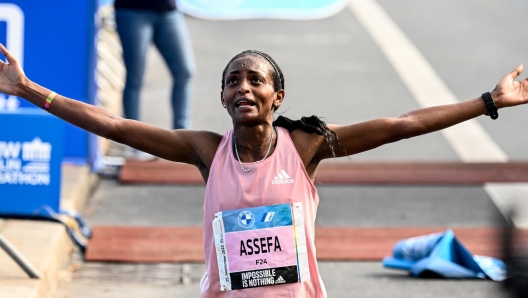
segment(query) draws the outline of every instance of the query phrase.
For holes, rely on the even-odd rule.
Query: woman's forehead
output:
[[[268,61],[261,57],[253,54],[250,54],[239,57],[231,62],[227,71],[228,74],[234,71],[250,70],[255,71],[262,72],[266,74],[270,73],[270,66]]]

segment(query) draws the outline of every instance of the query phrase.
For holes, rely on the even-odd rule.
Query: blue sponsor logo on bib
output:
[[[238,219],[239,225],[244,228],[250,228],[255,222],[255,217],[252,212],[248,211],[243,211],[239,213]]]

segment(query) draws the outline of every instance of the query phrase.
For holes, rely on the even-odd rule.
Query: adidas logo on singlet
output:
[[[275,284],[281,284],[287,282],[282,278],[284,277],[280,276],[275,280]]]
[[[272,184],[291,184],[295,182],[295,179],[291,178],[285,171],[286,170],[281,170],[276,177],[272,180]]]

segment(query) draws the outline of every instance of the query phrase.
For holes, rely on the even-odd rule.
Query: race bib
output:
[[[310,279],[302,203],[294,203],[223,211],[216,213],[212,224],[215,238],[215,243],[218,261],[221,290],[225,291],[306,281]]]

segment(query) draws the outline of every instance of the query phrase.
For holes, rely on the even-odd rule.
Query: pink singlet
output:
[[[316,190],[307,173],[288,131],[278,126],[276,149],[268,158],[260,162],[246,174],[234,156],[233,145],[233,130],[226,132],[219,145],[212,163],[206,188],[204,204],[204,248],[206,264],[206,271],[201,282],[201,297],[213,298],[222,297],[326,297],[326,291],[318,272],[314,239],[314,225],[319,198]],[[254,163],[242,163],[247,170]]]

